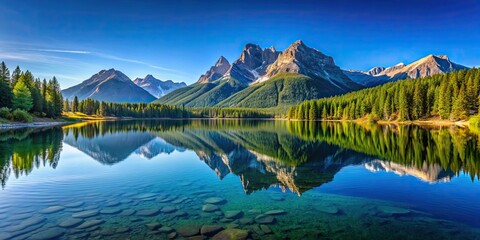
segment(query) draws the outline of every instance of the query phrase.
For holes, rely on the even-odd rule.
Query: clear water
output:
[[[268,121],[152,121],[85,122],[60,128],[11,130],[0,133],[0,178],[3,188],[0,193],[0,239],[163,239],[204,238],[225,239],[226,235],[252,239],[480,239],[480,186],[478,180],[480,169],[480,144],[477,133],[458,127],[431,128],[365,125],[338,123]],[[210,233],[205,232],[207,224],[212,229]],[[205,201],[214,202],[208,206]]]

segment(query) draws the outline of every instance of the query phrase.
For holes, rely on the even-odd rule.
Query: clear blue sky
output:
[[[341,68],[365,70],[378,65],[388,66],[403,62],[408,63],[429,54],[447,54],[455,62],[469,66],[480,66],[480,0],[462,0],[346,1],[342,0],[326,1],[301,1],[297,0],[237,1],[222,0],[218,1],[160,1],[42,0],[2,0],[0,10],[0,59],[6,62],[12,70],[16,64],[23,69],[30,69],[35,76],[46,77],[57,76],[63,88],[77,84],[102,69],[115,68],[122,71],[132,79],[150,74],[164,80],[168,79],[193,83],[223,54],[231,63],[238,57],[244,45],[250,42],[266,47],[274,46],[281,51],[300,38],[307,44],[333,57]]]

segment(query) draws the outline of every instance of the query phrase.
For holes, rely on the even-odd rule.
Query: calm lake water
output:
[[[194,239],[232,237],[258,239],[480,239],[480,148],[479,133],[456,127],[435,127],[358,125],[351,123],[217,120],[177,121],[121,121],[82,123],[70,126],[41,129],[12,130],[0,132],[0,210],[0,239],[181,239],[190,237]]]

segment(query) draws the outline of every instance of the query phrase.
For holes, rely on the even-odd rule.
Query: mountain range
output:
[[[187,86],[184,82],[177,83],[170,80],[163,81],[156,78],[149,74],[144,78],[136,78],[133,82],[137,85],[145,90],[155,97],[159,98],[167,94],[176,89],[181,88]]]
[[[177,105],[183,105],[190,107],[218,106],[223,107],[257,107],[264,108],[295,104],[305,100],[331,96],[361,89],[361,85],[350,80],[339,67],[335,65],[333,58],[328,56],[313,48],[307,46],[300,40],[293,43],[283,52],[277,51],[274,47],[263,49],[259,46],[254,44],[247,44],[237,60],[232,63],[226,71],[229,62],[222,57],[217,62],[206,74],[202,75],[196,83],[184,88],[179,89],[170,93],[155,102],[159,103]]]
[[[272,47],[263,49],[258,45],[249,43],[245,45],[238,59],[231,63],[223,56],[193,84],[176,83],[171,80],[163,81],[157,79],[151,75],[131,81],[126,75],[114,69],[101,71],[80,84],[61,91],[64,97],[72,101],[75,95],[81,100],[87,98],[92,98],[96,100],[112,102],[152,102],[173,105],[183,105],[187,107],[222,107],[267,108],[297,104],[306,100],[338,95],[368,87],[380,85],[389,82],[409,78],[417,78],[469,68],[453,62],[446,56],[429,55],[408,65],[401,63],[391,67],[375,67],[367,71],[349,70],[343,70],[335,64],[334,59],[298,40],[283,51],[279,51]]]
[[[79,100],[90,98],[100,101],[111,102],[142,103],[149,103],[166,94],[176,89],[187,86],[185,83],[176,83],[170,80],[166,81],[162,81],[155,78],[151,75],[148,75],[144,78],[138,78],[133,81],[127,76],[118,70],[112,69],[107,70],[102,70],[83,82],[72,87],[62,90],[63,97],[71,101],[77,96]]]
[[[392,81],[409,78],[415,79],[433,75],[436,74],[441,74],[457,70],[469,69],[467,67],[451,62],[447,55],[429,55],[427,56],[407,65],[400,63],[394,66],[386,68],[384,67],[375,67],[367,71],[347,70],[343,72],[352,80],[364,86],[369,87],[380,85]]]

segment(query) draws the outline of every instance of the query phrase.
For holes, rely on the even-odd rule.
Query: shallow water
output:
[[[431,128],[366,125],[335,123],[270,121],[155,121],[151,120],[83,123],[60,128],[13,130],[0,133],[0,178],[3,188],[0,195],[0,239],[159,239],[196,237],[209,238],[222,231],[216,238],[229,233],[252,239],[480,239],[480,189],[478,179],[480,168],[479,136],[465,128]]]

